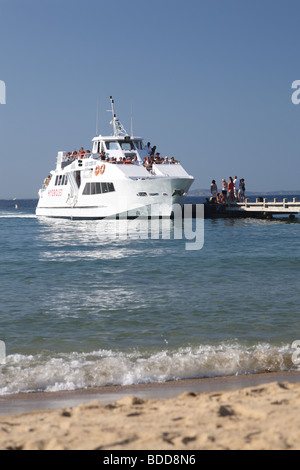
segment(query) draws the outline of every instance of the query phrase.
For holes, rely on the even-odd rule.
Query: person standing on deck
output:
[[[238,176],[235,176],[234,181],[234,194],[235,200],[238,200],[239,194],[239,186],[240,182],[237,177]]]
[[[213,202],[215,202],[217,197],[218,191],[217,185],[215,180],[212,180],[211,189],[212,199],[213,197]]]
[[[228,196],[229,202],[234,202],[234,182],[232,177],[229,177],[229,182],[228,186],[229,198]]]
[[[227,197],[228,185],[225,179],[222,179],[222,192],[224,199],[225,203],[227,201]]]
[[[240,180],[239,191],[239,200],[240,202],[244,202],[245,200],[245,182],[243,178]]]

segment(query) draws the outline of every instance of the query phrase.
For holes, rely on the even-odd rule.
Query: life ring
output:
[[[95,175],[98,176],[99,174],[103,175],[105,171],[105,164],[103,164],[100,166],[98,165],[95,169]]]

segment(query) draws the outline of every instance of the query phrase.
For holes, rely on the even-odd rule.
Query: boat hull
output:
[[[119,185],[116,181],[115,183],[116,191],[111,193],[97,195],[88,197],[82,196],[75,199],[71,199],[67,189],[63,190],[53,197],[53,190],[45,190],[43,194],[40,191],[40,197],[38,205],[36,209],[36,215],[42,217],[77,219],[100,219],[116,217],[129,218],[143,217],[148,218],[170,218],[183,206],[187,192],[193,182],[193,178],[168,178],[154,178],[150,180],[142,181],[121,181]]]

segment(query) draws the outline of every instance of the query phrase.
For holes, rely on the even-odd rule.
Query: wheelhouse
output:
[[[122,157],[128,158],[129,157],[133,159],[136,155],[138,161],[142,162],[144,158],[147,154],[144,149],[143,140],[142,138],[128,136],[120,137],[115,136],[109,137],[104,137],[100,135],[93,139],[93,143],[92,152],[94,155],[103,153],[110,159],[114,158],[118,160]]]

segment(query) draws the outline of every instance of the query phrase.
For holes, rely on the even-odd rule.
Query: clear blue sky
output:
[[[162,154],[178,158],[195,178],[194,188],[208,188],[213,178],[219,183],[223,177],[236,176],[245,177],[248,191],[300,190],[300,106],[291,104],[292,82],[300,79],[299,55],[300,45],[300,0],[140,0],[84,0],[0,0],[0,79],[6,82],[6,105],[0,105],[0,198],[35,198],[44,178],[55,165],[57,151],[92,147],[90,141],[95,136],[97,99],[99,103],[99,131],[104,134],[109,130],[108,122],[109,96],[113,94],[119,119],[130,132],[131,106],[133,110],[134,133],[156,144]]]

